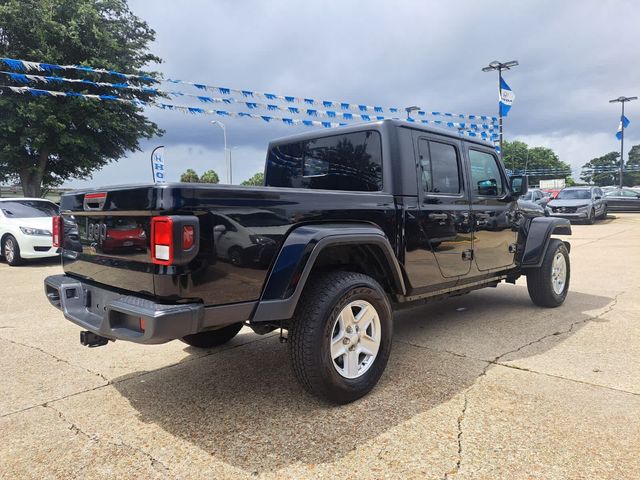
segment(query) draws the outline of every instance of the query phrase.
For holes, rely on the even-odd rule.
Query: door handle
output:
[[[448,214],[444,213],[440,214],[434,213],[430,213],[428,216],[429,220],[446,220],[449,218]]]

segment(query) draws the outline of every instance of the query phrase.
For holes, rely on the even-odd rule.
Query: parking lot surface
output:
[[[246,329],[225,347],[200,352],[177,341],[156,347],[120,342],[92,350],[79,344],[79,328],[68,322],[44,298],[43,277],[62,271],[57,262],[40,262],[13,268],[0,263],[0,449],[1,478],[415,478],[560,478],[638,478],[640,455],[640,215],[618,214],[594,225],[575,225],[571,243],[571,290],[565,304],[557,309],[540,309],[530,302],[524,281],[398,312],[396,318],[394,344],[389,366],[374,392],[350,406],[330,406],[306,394],[293,378],[286,349],[275,334],[259,336]]]

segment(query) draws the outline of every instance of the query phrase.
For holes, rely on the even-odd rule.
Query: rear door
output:
[[[435,256],[442,276],[446,278],[462,277],[470,272],[472,237],[470,225],[470,210],[468,196],[465,188],[462,164],[462,154],[460,141],[437,136],[422,132],[414,132],[415,147],[418,155],[419,213],[419,224],[427,244],[423,247],[430,249]]]
[[[517,229],[515,225],[517,206],[516,200],[510,200],[507,178],[496,154],[491,148],[465,143],[467,156],[469,160],[469,171],[471,199],[471,207],[473,219],[473,247],[475,262],[479,270],[484,271],[503,268],[514,263],[515,251],[517,243]]]

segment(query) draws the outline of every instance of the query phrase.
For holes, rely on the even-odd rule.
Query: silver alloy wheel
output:
[[[567,271],[566,260],[562,252],[557,252],[554,258],[552,265],[551,275],[552,279],[552,286],[554,291],[557,295],[561,295],[563,292],[565,287]]]
[[[379,350],[381,341],[381,326],[379,316],[372,304],[363,300],[356,300],[345,306],[337,317],[333,327],[330,342],[330,352],[333,365],[336,370],[342,377],[350,379],[358,378],[365,374],[374,362]]]
[[[4,255],[7,262],[9,263],[13,262],[15,255],[15,246],[13,240],[9,238],[5,240],[4,251]]]

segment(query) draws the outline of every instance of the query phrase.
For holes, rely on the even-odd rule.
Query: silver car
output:
[[[572,220],[581,220],[592,225],[597,218],[605,218],[607,214],[607,203],[604,197],[604,193],[600,187],[569,187],[561,190],[556,197],[547,204],[551,211],[551,216],[555,216],[565,218]]]

